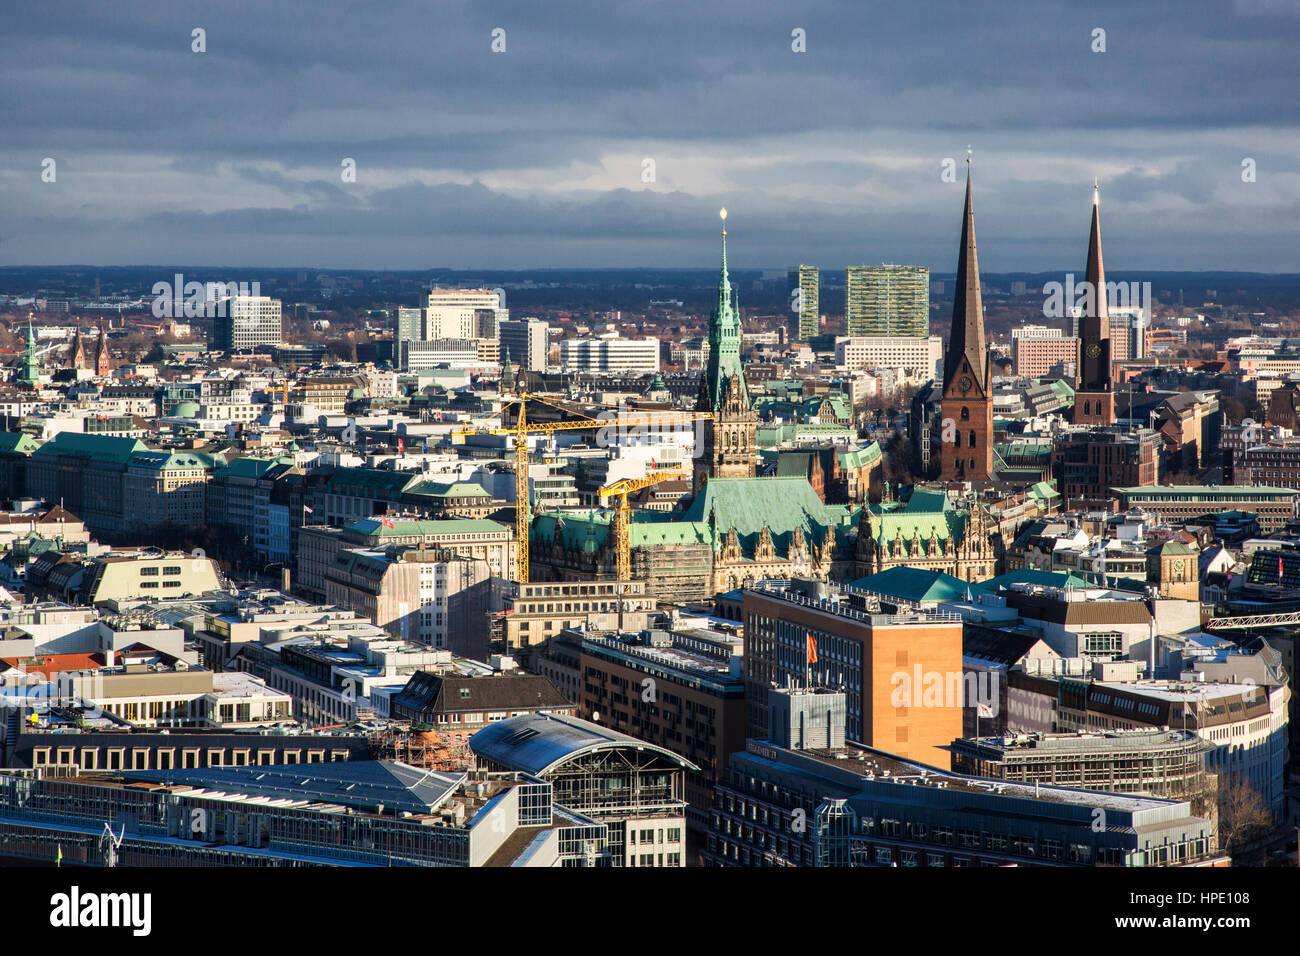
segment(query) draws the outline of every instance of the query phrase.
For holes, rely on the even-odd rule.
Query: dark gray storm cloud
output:
[[[10,6],[0,38],[0,218],[0,263],[194,263],[388,268],[702,265],[715,255],[718,206],[729,207],[734,262],[747,267],[898,261],[952,270],[962,186],[940,179],[946,158],[963,174],[968,143],[973,149],[981,265],[997,272],[1081,266],[1093,176],[1101,179],[1108,262],[1115,268],[1300,270],[1300,99],[1296,95],[1300,0],[1140,3],[1126,2],[870,3],[615,2],[607,5],[506,2],[115,3],[88,2]],[[206,31],[206,53],[191,52],[194,29]],[[40,179],[45,158],[55,160],[55,182]],[[806,53],[791,50],[795,29],[806,33]],[[344,159],[356,161],[356,182],[341,177]],[[504,30],[505,53],[491,51],[497,28]],[[1242,181],[1245,160],[1253,160],[1254,182]]]

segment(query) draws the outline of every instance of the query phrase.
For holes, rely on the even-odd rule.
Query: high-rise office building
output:
[[[392,318],[395,342],[418,341],[424,339],[424,309],[420,308],[397,307],[392,310]],[[396,351],[400,352],[400,344]]]
[[[236,295],[218,300],[215,307],[216,314],[213,320],[213,342],[216,349],[228,351],[255,348],[260,345],[281,345],[282,320],[280,300],[264,296]]]
[[[504,319],[500,324],[500,339],[503,359],[508,349],[510,361],[520,368],[531,371],[545,372],[548,365],[548,324],[536,318]]]
[[[882,265],[871,267],[849,267],[846,271],[846,333],[851,336],[927,336],[929,332],[929,271],[925,267]]]
[[[501,305],[499,292],[483,289],[435,289],[426,293],[424,298],[425,318],[424,339],[475,339],[484,337],[479,332],[485,320],[478,314],[479,310],[492,310],[496,313],[494,325],[507,318],[509,314]]]
[[[820,282],[819,268],[813,266],[801,265],[789,271],[789,306],[794,314],[794,327],[796,341],[807,341],[818,333],[820,329],[819,296]]]

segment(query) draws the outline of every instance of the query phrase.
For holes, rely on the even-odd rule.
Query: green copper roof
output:
[[[274,458],[240,457],[231,460],[224,468],[220,469],[220,474],[231,477],[255,479],[260,478],[273,468],[283,463],[280,459]]]
[[[1063,402],[1070,403],[1074,402],[1075,391],[1069,383],[1060,379],[1056,379],[1049,383],[1049,388],[1051,388]]]
[[[981,582],[981,587],[993,593],[1002,588],[1009,588],[1013,584],[1028,584],[1049,587],[1086,587],[1089,582],[1084,578],[1071,572],[1057,571],[1046,571],[1029,568],[1025,568],[1006,573]]]
[[[345,488],[362,488],[368,491],[394,496],[398,495],[420,478],[414,472],[398,472],[358,467],[346,467],[336,469],[326,483],[327,492],[340,493],[338,489]]]
[[[24,432],[0,432],[0,452],[4,452],[20,454],[30,454],[41,445],[32,436]]]
[[[1060,493],[1056,489],[1053,481],[1043,481],[1033,484],[1028,491],[1029,496],[1033,497],[1041,501],[1045,501],[1054,497],[1060,497]]]
[[[533,520],[532,535],[535,539],[550,540],[559,536],[565,547],[594,553],[605,547],[614,513],[608,510],[592,509],[578,512],[548,512],[537,515]],[[671,516],[656,512],[633,512],[633,520],[629,530],[629,544],[630,548],[691,544],[704,544],[709,542],[709,530],[706,524],[698,522],[671,520]]]
[[[900,565],[853,581],[853,585],[884,595],[912,601],[925,602],[965,600],[968,594],[976,598],[986,590],[984,586],[972,584],[942,572]]]
[[[860,468],[871,464],[881,459],[882,452],[878,442],[872,441],[860,449],[842,452],[838,454],[840,468],[851,469]]]
[[[42,458],[69,455],[125,465],[135,454],[150,450],[138,439],[69,432],[61,432],[32,452],[32,456]]]
[[[147,468],[157,471],[180,470],[200,471],[213,468],[212,456],[188,451],[173,452],[165,451],[144,451],[133,456],[130,461],[131,468]]]
[[[465,498],[472,497],[490,499],[490,494],[480,484],[473,482],[445,482],[425,481],[408,488],[406,494],[413,496],[423,496],[435,498]]]
[[[906,542],[918,537],[923,543],[933,537],[939,540],[959,539],[965,526],[966,513],[955,508],[943,492],[916,488],[905,506],[894,502],[866,505],[872,515],[871,524],[875,540],[882,544],[900,539]]]

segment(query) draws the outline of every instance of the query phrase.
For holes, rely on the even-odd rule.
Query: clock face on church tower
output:
[[[962,375],[958,382],[958,388],[963,394],[969,392],[972,386],[972,381],[969,376]]]
[[[1087,348],[1087,355],[1091,358],[1097,358],[1100,354],[1101,350],[1100,345],[1096,343],[1092,343]]]

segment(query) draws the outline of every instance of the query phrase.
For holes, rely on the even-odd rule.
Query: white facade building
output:
[[[837,336],[835,343],[835,363],[849,372],[877,368],[903,368],[918,385],[942,377],[943,341],[939,336],[916,337],[904,336]]]
[[[657,372],[659,368],[660,342],[657,338],[628,339],[616,337],[565,339],[561,344],[561,363],[564,369],[570,371],[622,374],[644,374]]]

